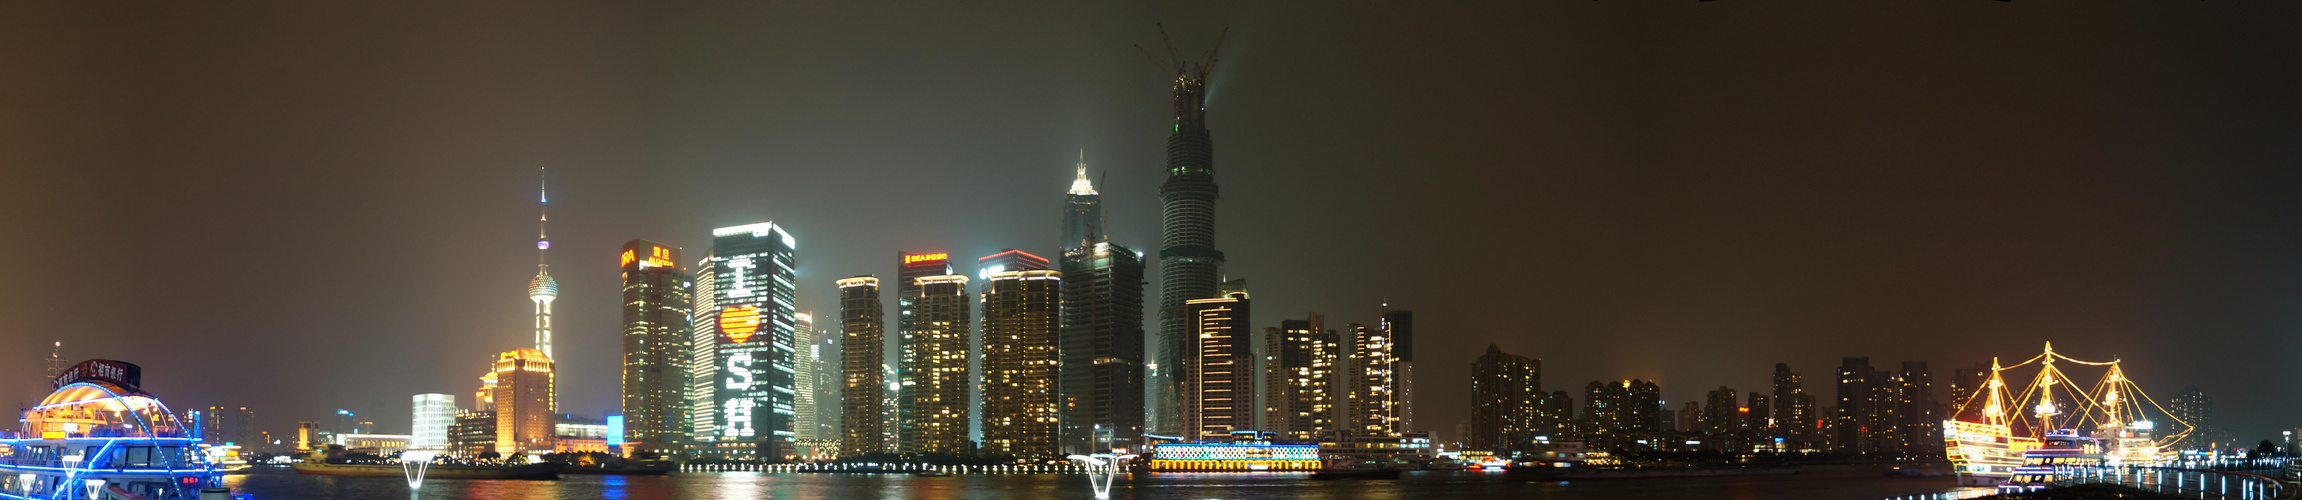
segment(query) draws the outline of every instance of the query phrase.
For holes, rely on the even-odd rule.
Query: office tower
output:
[[[214,446],[234,444],[250,449],[259,443],[254,424],[254,412],[246,407],[232,407],[216,405],[198,411],[197,425],[200,431],[201,442]]]
[[[505,455],[532,451],[548,453],[554,449],[553,423],[556,418],[556,410],[551,399],[555,382],[553,361],[537,349],[519,348],[499,355],[493,369],[495,384],[493,395],[496,423],[496,452]]]
[[[691,286],[690,340],[689,403],[688,415],[692,422],[689,433],[691,451],[705,452],[710,450],[717,432],[717,389],[719,331],[717,327],[719,312],[714,298],[717,293],[717,274],[714,269],[712,256],[707,249],[706,254],[696,262],[694,279]]]
[[[882,424],[889,415],[882,413],[887,381],[882,375],[884,349],[883,316],[879,279],[869,276],[857,276],[836,281],[840,291],[842,324],[841,361],[842,370],[841,407],[842,453],[849,456],[889,451],[888,441],[884,441]]]
[[[1543,416],[1543,400],[1547,395],[1541,388],[1541,360],[1504,353],[1493,343],[1472,365],[1471,393],[1472,397],[1470,432],[1464,439],[1469,449],[1500,451],[1531,442],[1533,437],[1543,433],[1537,425]]]
[[[894,451],[899,440],[901,431],[900,420],[900,407],[899,400],[901,395],[898,372],[892,365],[881,364],[882,378],[887,384],[882,393],[880,414],[884,417],[880,422],[881,440],[890,452]]]
[[[794,361],[793,430],[795,439],[812,440],[818,438],[814,380],[816,368],[812,357],[803,352],[796,352]],[[814,327],[811,314],[794,314],[794,343],[802,349],[812,350],[814,341]]]
[[[1946,420],[1957,420],[1975,422],[1984,421],[1984,402],[1975,399],[1989,379],[1992,372],[1990,362],[1978,362],[1974,366],[1954,368],[1951,375],[1950,398],[1946,401],[1948,410],[1944,416]]]
[[[1166,179],[1159,190],[1162,206],[1162,248],[1158,255],[1162,286],[1159,307],[1161,351],[1153,362],[1157,369],[1171,371],[1182,355],[1181,348],[1193,322],[1183,310],[1188,300],[1219,297],[1219,282],[1223,274],[1224,253],[1216,249],[1215,211],[1219,193],[1214,177],[1212,142],[1205,118],[1206,79],[1216,60],[1211,57],[1196,69],[1178,61],[1173,83],[1173,120],[1167,151]],[[1180,410],[1171,374],[1163,372],[1153,387],[1152,428],[1171,434]]]
[[[1677,410],[1677,420],[1675,424],[1675,429],[1688,433],[1695,433],[1702,432],[1705,420],[1700,403],[1695,401],[1687,401],[1681,410]]]
[[[911,413],[915,408],[908,404],[912,401],[910,394],[922,374],[913,370],[923,361],[917,358],[922,351],[919,345],[921,341],[915,325],[915,301],[919,294],[918,277],[954,275],[953,268],[948,264],[948,253],[918,253],[898,252],[898,270],[896,280],[896,297],[898,302],[896,340],[898,360],[896,364],[899,402],[896,434],[900,437],[894,446],[899,450],[912,450],[914,445],[902,441],[915,435],[915,431],[908,427],[918,421]]]
[[[1397,346],[1390,335],[1380,324],[1374,327],[1354,323],[1349,325],[1351,332],[1349,351],[1349,365],[1350,381],[1348,427],[1352,432],[1375,436],[1394,435],[1406,431],[1400,427],[1400,396],[1398,383]]]
[[[495,411],[485,410],[458,411],[455,417],[455,424],[450,429],[453,454],[469,458],[474,458],[490,454],[502,455],[496,449],[497,432]]]
[[[1743,410],[1739,404],[1737,391],[1721,385],[1717,390],[1709,391],[1705,400],[1704,425],[1701,431],[1715,437],[1728,435],[1738,431],[1743,421],[1739,412]]]
[[[1786,363],[1777,363],[1772,378],[1772,397],[1774,404],[1771,417],[1778,430],[1772,436],[1783,438],[1795,447],[1797,441],[1801,441],[1804,436],[1796,435],[1794,430],[1802,426],[1812,428],[1812,415],[1801,412],[1795,401],[1797,396],[1804,395],[1802,374],[1790,371]]]
[[[2186,386],[2182,391],[2168,401],[2165,410],[2175,422],[2158,423],[2157,427],[2158,437],[2162,439],[2188,431],[2185,435],[2168,447],[2175,450],[2197,450],[2229,446],[2228,441],[2220,439],[2221,435],[2215,425],[2211,398],[2197,386]]]
[[[1537,436],[1570,436],[1579,435],[1580,430],[1576,426],[1573,399],[1569,393],[1563,390],[1557,390],[1552,392],[1545,401],[1545,409],[1544,418],[1548,420],[1540,423],[1544,432]]]
[[[1944,452],[1941,432],[1943,419],[1937,413],[1937,404],[1934,399],[1931,374],[1925,361],[1905,361],[1896,377],[1897,385],[1895,393],[1895,418],[1894,452],[1905,458],[1923,458],[1937,456]]]
[[[449,428],[455,424],[456,414],[460,411],[455,405],[455,399],[452,394],[417,394],[412,397],[412,427],[408,445],[411,449],[428,450],[445,450],[451,445]]]
[[[1283,320],[1280,327],[1270,329],[1267,339],[1268,351],[1272,352],[1272,366],[1268,371],[1267,430],[1275,432],[1284,440],[1311,441],[1327,431],[1343,429],[1336,423],[1338,404],[1344,394],[1339,390],[1343,344],[1336,332],[1324,328],[1324,317],[1313,311],[1306,320]]]
[[[972,383],[969,363],[973,357],[970,342],[970,302],[966,285],[969,278],[961,274],[915,277],[914,295],[909,298],[912,341],[905,357],[911,363],[900,368],[906,381],[902,388],[902,410],[904,417],[898,449],[905,453],[961,454],[967,451],[973,408],[970,403]]]
[[[1415,405],[1414,335],[1412,311],[1393,310],[1385,303],[1380,318],[1380,328],[1393,346],[1392,355],[1392,369],[1397,391],[1396,400],[1396,432],[1405,432],[1414,430]]]
[[[699,293],[708,289],[713,316],[706,321],[699,309],[697,330],[711,330],[708,352],[700,350],[693,355],[713,362],[711,374],[695,383],[711,385],[711,434],[693,437],[705,454],[728,458],[780,459],[789,453],[793,430],[796,316],[795,240],[787,231],[771,222],[714,229],[712,247],[699,279],[709,275],[710,285],[698,284]]]
[[[826,327],[815,330],[814,339],[804,355],[812,366],[812,382],[816,420],[816,434],[819,441],[845,440],[841,431],[842,417],[842,399],[843,387],[840,330]],[[835,325],[844,326],[844,317]]]
[[[1031,458],[1053,455],[1057,450],[1057,350],[1061,305],[1062,272],[1045,270],[1046,261],[1025,253],[1010,251],[994,256],[1019,254],[1034,260],[1018,263],[993,264],[989,269],[1006,269],[988,274],[982,288],[982,361],[983,375],[981,414],[982,451]],[[1038,266],[1037,270],[1017,270],[1032,265]]]
[[[1183,437],[1188,440],[1218,441],[1228,438],[1231,431],[1252,430],[1254,379],[1252,371],[1251,300],[1247,292],[1232,292],[1221,298],[1196,299],[1185,302],[1186,316],[1193,319],[1193,329],[1187,337],[1195,341],[1179,366]]]
[[[310,421],[298,421],[297,439],[295,449],[296,453],[301,454],[310,452],[318,442],[315,438],[317,433],[317,423]]]
[[[624,245],[619,258],[622,298],[622,337],[621,410],[624,420],[622,447],[632,453],[671,455],[683,452],[693,423],[688,415],[691,390],[692,283],[685,268],[679,263],[678,249],[635,238]]]
[[[1061,263],[1063,280],[1058,372],[1061,445],[1065,455],[1106,452],[1114,446],[1141,452],[1145,413],[1143,310],[1143,256],[1128,248],[1103,240],[1091,245],[1064,252]]]
[[[1104,224],[1099,195],[1086,176],[1083,149],[1077,168],[1077,176],[1065,196],[1065,207],[1062,230],[1062,241],[1058,249],[1065,252],[1090,246],[1103,241]]]

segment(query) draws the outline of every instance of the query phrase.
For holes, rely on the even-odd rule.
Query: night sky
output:
[[[412,393],[451,392],[464,407],[493,354],[528,344],[537,168],[550,168],[562,412],[601,416],[618,402],[618,245],[640,237],[702,253],[711,228],[774,220],[798,239],[801,310],[833,315],[833,279],[895,272],[895,251],[948,251],[964,263],[1007,247],[1053,255],[1062,199],[1081,151],[1100,185],[1114,242],[1154,253],[1169,104],[1168,79],[1131,46],[1160,52],[1160,21],[1189,58],[1230,27],[1208,106],[1223,197],[1217,221],[1230,277],[1250,280],[1258,328],[1318,310],[1334,325],[1373,321],[1382,303],[1417,311],[1418,427],[1450,435],[1468,408],[1468,364],[1489,344],[1545,360],[1545,388],[1575,390],[1593,379],[1655,378],[1672,408],[1720,385],[1763,391],[1774,362],[1789,362],[1825,400],[1839,356],[1868,355],[1874,367],[1928,360],[1945,395],[1951,366],[2032,356],[2046,340],[2078,359],[2119,359],[2162,402],[2190,384],[2211,392],[2224,426],[2251,441],[2302,422],[2302,388],[2291,382],[2302,323],[2302,4],[2283,2],[2043,1],[1830,2],[1731,1],[1492,2],[1485,5],[1180,4],[616,5],[499,2],[420,4],[14,2],[0,5],[0,255],[0,382],[12,404],[36,400],[48,342],[64,340],[68,357],[125,359],[145,366],[146,388],[179,409],[216,404],[253,406],[264,430],[376,405],[383,431],[405,433]]]

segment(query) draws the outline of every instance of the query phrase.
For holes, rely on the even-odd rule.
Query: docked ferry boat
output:
[[[222,472],[198,448],[197,440],[158,399],[139,390],[140,366],[113,360],[87,360],[64,371],[53,381],[54,391],[24,414],[22,430],[0,439],[0,499],[37,499],[190,500],[230,496],[221,483]]]
[[[1943,429],[1947,456],[1962,485],[1991,486],[2016,482],[2030,464],[2034,450],[2042,460],[2091,460],[2095,463],[2112,462],[2121,465],[2151,465],[2169,459],[2168,444],[2185,438],[2194,428],[2152,401],[2126,376],[2119,361],[2084,361],[2057,354],[2049,342],[2040,355],[2006,367],[1994,359],[1987,379],[1953,410]],[[2101,381],[2091,385],[2076,384],[2054,366],[2058,361],[2075,365],[2106,368]],[[2011,390],[2002,373],[2033,364],[2039,366],[2026,388],[2018,392]],[[2071,446],[2090,447],[2092,458],[2068,456]],[[2028,418],[2017,413],[2028,410]],[[2099,437],[2085,437],[2090,432]]]
[[[2022,465],[2016,467],[2009,479],[1996,485],[2000,491],[2011,493],[2033,491],[2052,486],[2054,481],[2068,477],[2077,469],[2098,467],[2104,464],[2105,458],[2103,447],[2095,438],[2078,435],[2076,429],[2063,429],[2051,433],[2044,439],[2039,447],[2025,452]]]

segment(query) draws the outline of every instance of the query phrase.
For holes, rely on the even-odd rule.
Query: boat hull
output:
[[[547,463],[515,466],[469,466],[435,465],[426,467],[424,478],[473,479],[523,479],[542,480],[557,479],[560,469],[560,465]],[[298,474],[353,476],[404,477],[407,471],[400,465],[333,464],[297,463],[292,466]]]

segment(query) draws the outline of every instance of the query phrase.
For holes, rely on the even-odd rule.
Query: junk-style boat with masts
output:
[[[54,392],[24,413],[22,430],[0,439],[0,499],[35,499],[186,500],[229,497],[231,492],[221,487],[221,472],[207,460],[189,431],[158,399],[140,390],[140,366],[120,361],[92,359],[67,368],[53,380]]]
[[[2002,366],[1994,359],[1988,378],[1953,409],[1950,420],[1943,422],[1946,453],[1962,485],[1997,485],[2011,481],[2031,451],[2047,447],[2041,440],[2063,439],[2064,446],[2074,442],[2071,437],[2086,437],[2104,465],[2154,465],[2173,458],[2166,445],[2184,438],[2193,427],[2168,413],[2125,376],[2119,360],[2104,362],[2084,361],[2057,354],[2048,342],[2042,354],[2011,366]],[[2055,367],[2057,361],[2086,366],[2106,367],[2104,377],[2090,388],[2081,388]],[[2028,386],[2018,394],[2010,391],[2001,374],[2035,363],[2040,367]],[[2027,408],[2032,417],[2023,419],[2012,414]],[[2153,420],[2152,412],[2164,420]]]

